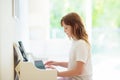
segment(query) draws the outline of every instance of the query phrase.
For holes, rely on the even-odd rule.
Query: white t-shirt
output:
[[[71,80],[93,80],[91,79],[92,75],[92,71],[91,58],[90,48],[88,44],[83,40],[75,40],[77,41],[73,41],[71,49],[69,56],[69,60],[68,69],[69,70],[73,69],[76,65],[76,61],[80,61],[86,64],[84,64],[84,69],[82,74],[80,75],[71,77]]]

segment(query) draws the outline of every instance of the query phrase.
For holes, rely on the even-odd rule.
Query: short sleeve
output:
[[[88,48],[87,44],[83,41],[79,41],[76,45],[76,49],[75,53],[76,61],[81,61],[85,63],[86,63],[88,55]]]

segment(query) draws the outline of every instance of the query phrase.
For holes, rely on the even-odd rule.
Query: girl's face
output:
[[[63,20],[62,24],[64,29],[64,32],[69,36],[67,37],[72,37],[72,29],[70,25],[66,25]]]

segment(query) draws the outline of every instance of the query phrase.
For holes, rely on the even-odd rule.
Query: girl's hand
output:
[[[45,65],[45,67],[49,69],[49,68],[52,69],[56,69],[54,66],[50,65]]]
[[[49,61],[44,64],[50,66],[52,65],[57,66],[58,66],[58,63],[55,61]]]

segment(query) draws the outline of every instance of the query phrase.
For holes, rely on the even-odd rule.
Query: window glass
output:
[[[84,9],[85,5],[84,6],[85,1],[83,0],[59,0],[61,1],[57,0],[50,0],[50,38],[53,39],[57,39],[55,38],[59,39],[66,38],[64,33],[60,24],[60,21],[63,15],[64,16],[66,13],[74,11],[75,12],[80,13],[80,14],[85,20],[85,13]]]
[[[92,53],[94,56],[93,60],[94,74],[94,79],[97,80],[109,80],[120,79],[119,77],[120,71],[120,64],[119,60],[120,52],[120,36],[119,38],[120,30],[120,9],[119,11],[120,0],[92,0],[93,3],[92,8],[92,40]]]

